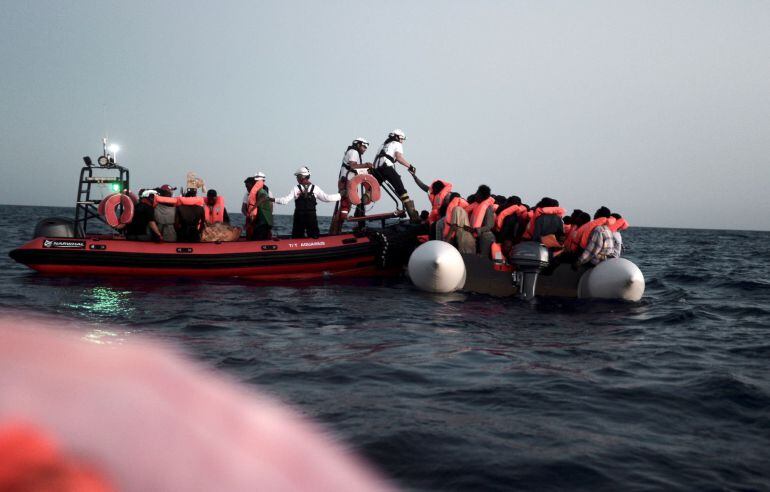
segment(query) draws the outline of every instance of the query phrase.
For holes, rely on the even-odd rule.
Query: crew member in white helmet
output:
[[[410,198],[404,186],[401,178],[395,168],[395,163],[399,163],[406,167],[414,175],[416,168],[404,158],[403,151],[403,143],[406,139],[404,132],[399,129],[395,129],[389,135],[379,150],[374,162],[374,171],[373,173],[380,183],[386,181],[391,184],[399,198],[403,203],[412,223],[419,223],[420,219],[413,202]]]
[[[316,212],[317,199],[324,202],[335,202],[341,200],[340,193],[328,195],[315,185],[310,182],[310,171],[308,167],[304,166],[298,169],[295,173],[298,184],[285,196],[272,199],[276,204],[286,204],[293,200],[295,201],[295,209],[293,217],[293,221],[292,238],[299,238],[309,237],[313,238],[318,238],[320,234]]]
[[[246,188],[246,190],[243,196],[241,214],[248,216],[248,210],[249,196],[251,189],[257,181],[266,181],[266,175],[260,171],[253,176],[249,176],[244,180],[244,184]],[[273,196],[272,192],[269,191],[266,182],[263,187],[268,193],[269,197],[272,198]]]
[[[363,163],[363,155],[366,151],[369,145],[368,141],[362,137],[357,137],[348,147],[343,157],[340,171],[338,179],[338,189],[342,198],[335,209],[330,230],[330,234],[340,234],[342,225],[347,218],[351,206],[351,202],[347,195],[347,185],[349,180],[360,174],[365,174],[372,167],[372,163]],[[356,208],[356,216],[363,215],[363,207],[360,203]]]

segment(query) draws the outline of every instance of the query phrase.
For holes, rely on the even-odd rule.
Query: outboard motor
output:
[[[517,286],[521,297],[528,300],[534,298],[537,278],[542,269],[548,266],[549,260],[548,249],[544,246],[537,242],[528,241],[517,244],[513,249],[511,253],[511,262],[516,268],[516,272],[513,273],[513,281]]]
[[[52,217],[40,220],[35,227],[33,235],[33,239],[39,237],[48,237],[67,238],[82,237],[82,231],[76,231],[75,223],[72,219],[60,217]],[[80,234],[76,236],[76,232],[80,232]]]

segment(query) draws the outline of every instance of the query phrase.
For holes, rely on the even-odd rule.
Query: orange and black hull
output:
[[[174,276],[197,277],[238,277],[269,281],[286,280],[303,280],[333,276],[354,277],[389,276],[400,272],[415,245],[412,233],[384,231],[366,236],[347,234],[323,237],[316,239],[281,239],[261,241],[240,241],[216,243],[162,243],[131,241],[119,237],[93,236],[82,238],[36,238],[10,253],[11,258],[41,273],[67,276],[102,275],[170,277]]]

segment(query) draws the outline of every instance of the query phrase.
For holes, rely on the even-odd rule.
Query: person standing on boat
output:
[[[248,223],[248,208],[249,196],[250,192],[256,181],[255,176],[248,176],[244,181],[244,183],[246,190],[242,200],[242,205],[241,212],[246,218]]]
[[[328,202],[337,202],[342,198],[339,193],[328,195],[315,185],[310,182],[310,171],[308,167],[304,166],[298,169],[295,173],[298,184],[285,197],[278,197],[271,200],[279,204],[286,204],[293,200],[295,201],[295,209],[293,217],[293,221],[292,238],[299,238],[310,237],[317,239],[320,235],[316,211],[317,201]]]
[[[419,216],[415,208],[414,203],[410,198],[404,186],[401,178],[395,168],[395,164],[399,163],[404,166],[414,175],[416,168],[406,160],[403,154],[403,143],[406,139],[404,132],[399,129],[395,129],[389,135],[379,150],[374,162],[374,171],[373,173],[380,183],[387,182],[392,186],[398,197],[403,203],[412,223],[419,223]]]
[[[271,195],[266,184],[264,184],[265,178],[265,174],[259,171],[255,176],[256,183],[262,183],[255,195],[253,204],[249,203],[247,210],[247,219],[249,223],[249,227],[247,230],[247,238],[251,240],[266,240],[272,237],[272,232],[273,221]],[[247,195],[247,201],[251,201]]]
[[[351,205],[351,201],[347,195],[347,182],[359,174],[365,174],[372,167],[372,163],[363,163],[363,155],[369,146],[369,142],[362,137],[358,137],[353,141],[344,154],[338,179],[338,189],[342,198],[339,203],[338,209],[333,216],[330,234],[339,234],[343,223],[348,217]],[[355,216],[363,215],[363,203],[367,201],[366,195],[370,192],[366,191],[362,197],[362,203],[357,205],[356,209]]]

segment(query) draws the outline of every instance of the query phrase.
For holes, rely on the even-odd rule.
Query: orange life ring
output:
[[[134,203],[129,195],[118,193],[113,193],[104,198],[100,203],[98,208],[98,212],[108,225],[115,227],[122,224],[127,224],[131,222],[134,212]],[[117,207],[122,206],[122,212],[119,218],[117,215]]]
[[[360,204],[362,200],[359,194],[359,187],[362,185],[370,190],[371,194],[371,201],[375,202],[379,200],[381,195],[381,191],[379,183],[373,175],[367,174],[359,174],[348,181],[347,188],[348,196],[352,204],[356,205]]]

